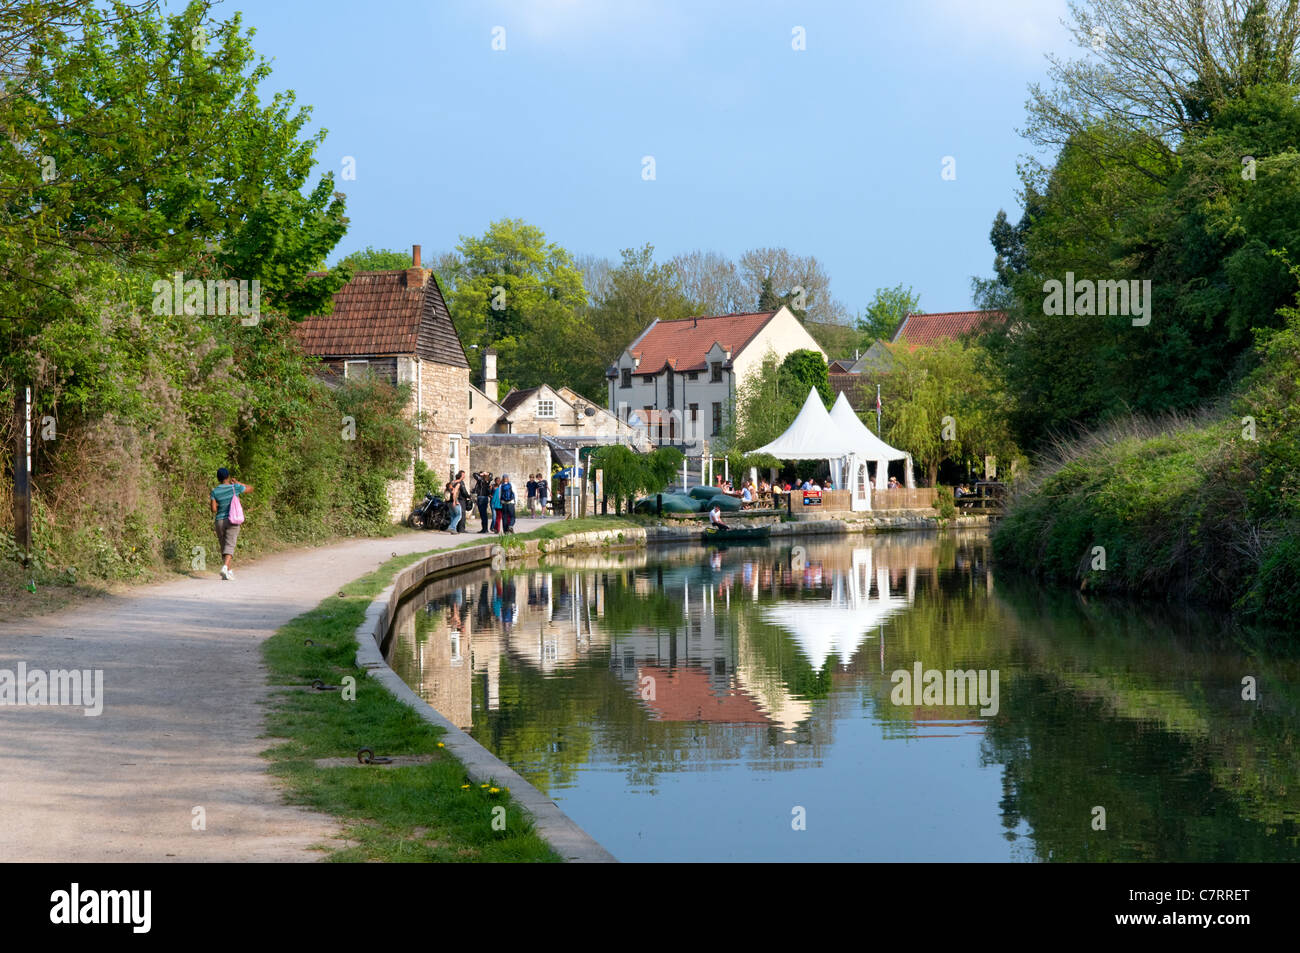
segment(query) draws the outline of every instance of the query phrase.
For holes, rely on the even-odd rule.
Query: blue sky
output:
[[[780,246],[822,260],[834,295],[857,312],[880,285],[911,284],[927,312],[970,307],[969,277],[992,272],[988,230],[999,207],[1018,217],[1016,161],[1031,148],[1020,136],[1027,83],[1044,78],[1046,52],[1071,55],[1064,0],[906,0],[894,3],[634,0],[370,0],[226,0],[217,15],[243,10],[258,52],[274,62],[270,89],[291,88],[329,135],[318,153],[321,168],[341,173],[346,156],[355,158],[356,179],[337,183],[347,195],[351,226],[338,255],[360,248],[423,246],[427,258],[502,217],[523,218],[571,251],[617,258],[620,248],[651,242],[659,259],[701,247],[737,257],[749,247]],[[955,158],[955,181],[940,177],[945,155]],[[642,179],[643,156],[654,156],[656,179]],[[791,49],[795,26],[805,30],[806,50]],[[494,27],[504,27],[505,50],[492,50]]]

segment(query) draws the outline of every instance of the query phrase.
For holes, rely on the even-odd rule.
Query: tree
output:
[[[393,249],[376,249],[368,245],[364,250],[351,253],[339,261],[340,266],[347,266],[352,272],[401,270],[411,267],[412,261],[410,252]]]
[[[1202,0],[1092,0],[1070,4],[1073,21],[1068,27],[1085,57],[1068,61],[1049,55],[1051,87],[1030,86],[1028,137],[1038,144],[1062,147],[1069,141],[1086,141],[1086,133],[1100,121],[1117,124],[1166,160],[1155,167],[1144,162],[1143,173],[1164,181],[1175,169],[1174,152],[1179,142],[1196,134],[1219,105],[1233,100],[1250,87],[1271,84],[1294,84],[1300,77],[1300,7],[1292,0],[1229,0],[1207,3]],[[1106,138],[1086,142],[1090,152],[1126,162],[1131,156],[1107,150],[1115,140]]]
[[[864,315],[857,317],[856,328],[871,340],[891,340],[898,328],[909,313],[919,313],[919,295],[914,294],[910,287],[905,288],[901,283],[893,288],[878,288]]]
[[[683,292],[704,314],[716,315],[742,312],[748,308],[751,298],[735,264],[717,251],[696,251],[675,256],[670,263],[677,273]]]
[[[830,295],[830,280],[816,257],[795,255],[783,248],[757,248],[744,252],[739,261],[741,276],[749,290],[748,300],[760,302],[758,310],[773,310],[781,304],[790,305],[800,318],[826,323],[842,322],[846,314],[845,308]]]
[[[519,220],[504,219],[491,223],[482,237],[462,236],[458,248],[461,257],[448,303],[462,344],[497,349],[499,374],[503,382],[520,388],[572,380],[574,350],[582,348],[581,314],[586,305],[581,274],[567,250],[547,241],[543,230]]]
[[[897,348],[892,371],[882,378],[884,438],[891,444],[911,453],[916,463],[924,470],[929,484],[934,485],[941,462],[948,460],[982,469],[985,454],[1012,460],[1020,453],[1011,435],[1009,423],[1010,402],[995,369],[980,346],[968,342],[945,340],[935,347]]]
[[[575,388],[582,392],[598,394],[604,392],[604,370],[616,362],[621,353],[654,319],[669,320],[688,317],[699,313],[698,306],[683,292],[675,267],[670,263],[654,263],[654,246],[647,244],[638,249],[628,248],[621,251],[621,263],[608,274],[608,292],[587,315],[588,331],[581,344],[580,355],[583,363],[575,369]]]
[[[801,406],[810,389],[816,389],[824,403],[828,405],[832,404],[835,398],[830,386],[826,361],[819,352],[807,349],[800,349],[788,353],[781,363],[779,373],[781,389]]]

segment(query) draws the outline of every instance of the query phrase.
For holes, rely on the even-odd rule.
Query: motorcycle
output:
[[[442,530],[449,526],[451,518],[451,511],[447,503],[438,494],[428,493],[424,499],[412,512],[407,520],[407,524],[415,529]]]

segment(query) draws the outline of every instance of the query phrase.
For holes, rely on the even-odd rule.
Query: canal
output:
[[[1253,648],[1223,617],[1131,602],[1108,602],[995,578],[985,534],[855,536],[710,550],[700,546],[549,559],[543,564],[496,572],[486,569],[432,582],[401,604],[385,649],[391,665],[423,698],[541,789],[619,859],[627,861],[1243,861],[1300,859],[1300,779],[1295,746],[1300,727],[1298,661]]]

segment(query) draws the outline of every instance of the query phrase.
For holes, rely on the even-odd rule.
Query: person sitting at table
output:
[[[754,498],[749,481],[747,481],[742,485],[741,498],[743,504],[752,504]]]
[[[891,489],[901,488],[901,485],[896,477],[890,476],[888,483],[888,488]]]

